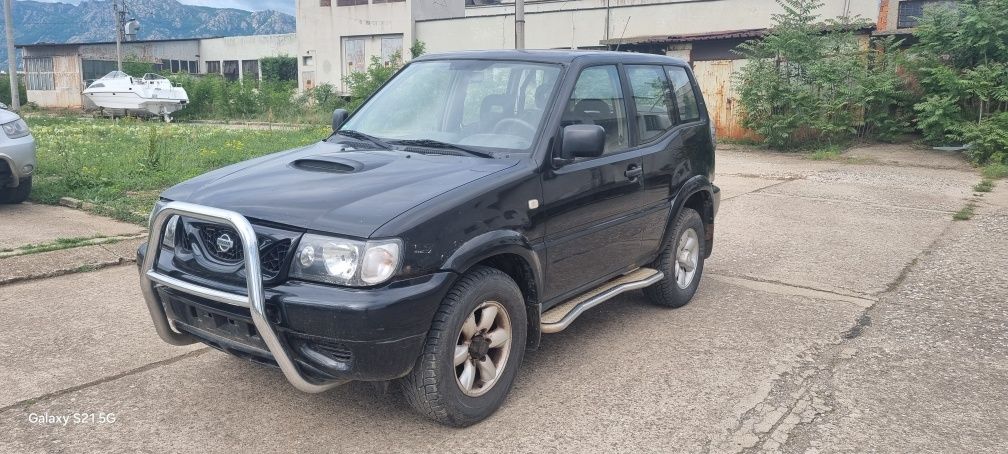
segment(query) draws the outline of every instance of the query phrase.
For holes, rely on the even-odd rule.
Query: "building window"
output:
[[[192,74],[196,74],[200,71],[198,71],[199,68],[198,61],[189,61],[189,72]]]
[[[321,7],[330,7],[331,5],[331,0],[320,0],[320,3],[319,3]]]
[[[89,81],[98,79],[117,69],[117,64],[115,61],[93,60],[82,60],[82,65],[83,79]]]
[[[373,5],[374,4],[387,3],[401,2],[405,2],[405,0],[372,0]]]
[[[24,61],[26,76],[26,86],[27,90],[55,90],[53,61],[53,57],[25,57]]]
[[[313,57],[311,56],[303,56],[303,66],[313,66]]]
[[[381,46],[381,58],[383,63],[387,66],[391,64],[393,57],[397,55],[400,60],[402,59],[403,41],[401,34],[400,36],[382,37],[380,42]]]
[[[259,81],[259,60],[242,60],[242,80]]]
[[[928,8],[937,6],[954,7],[956,2],[947,0],[908,0],[899,2],[897,28],[901,29],[906,28],[913,28],[917,26]]]
[[[369,0],[337,0],[337,6],[346,6],[367,5]]]
[[[465,6],[469,7],[473,6],[500,5],[502,0],[465,0]]]
[[[222,66],[222,73],[227,81],[237,81],[239,78],[239,61],[235,60],[231,60],[227,61],[223,61]]]
[[[207,74],[221,74],[221,61],[206,61],[207,69]]]

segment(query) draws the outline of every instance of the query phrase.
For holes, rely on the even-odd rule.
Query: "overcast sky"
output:
[[[178,0],[182,3],[215,7],[220,8],[238,8],[253,11],[257,11],[271,9],[294,15],[295,0]],[[45,2],[60,2],[78,4],[82,0],[37,0]]]

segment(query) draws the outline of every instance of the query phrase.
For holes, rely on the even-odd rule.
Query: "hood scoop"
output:
[[[295,160],[290,164],[294,167],[303,170],[316,172],[335,173],[353,173],[378,167],[373,165],[368,166],[361,162],[349,159],[326,156],[314,156]]]

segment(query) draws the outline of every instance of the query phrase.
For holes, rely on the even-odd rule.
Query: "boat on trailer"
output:
[[[127,113],[143,115],[154,115],[162,117],[166,122],[171,120],[171,114],[185,107],[189,101],[185,88],[173,86],[169,80],[157,74],[149,73],[138,79],[120,71],[114,71],[96,80],[85,89],[83,93],[89,100],[104,111],[114,115],[123,115]]]

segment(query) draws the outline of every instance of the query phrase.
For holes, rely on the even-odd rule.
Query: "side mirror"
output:
[[[348,111],[344,109],[334,109],[332,117],[332,129],[335,133],[345,121],[348,117]]]
[[[606,140],[604,127],[597,125],[577,124],[567,126],[563,129],[560,158],[564,160],[569,161],[579,157],[597,157],[603,154]]]

